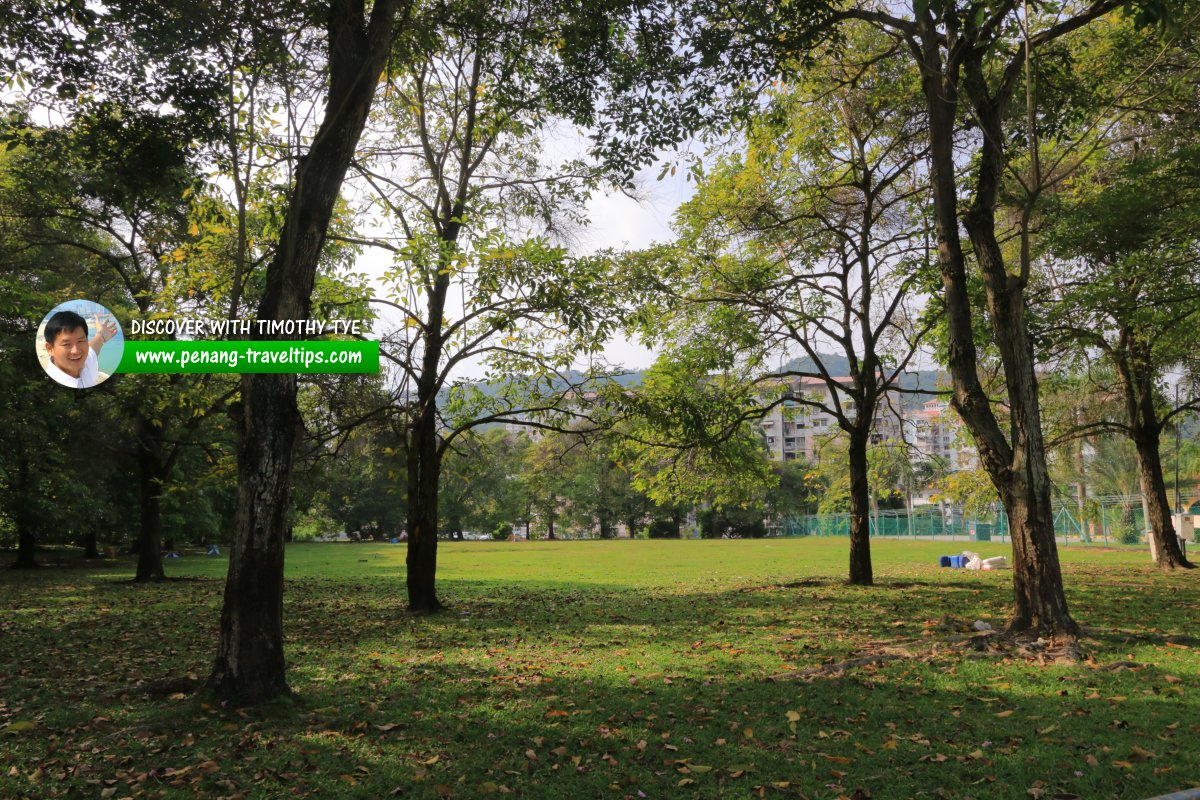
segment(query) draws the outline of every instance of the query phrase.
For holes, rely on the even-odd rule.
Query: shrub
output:
[[[1120,529],[1117,535],[1117,539],[1120,544],[1139,544],[1142,539],[1142,532],[1134,525],[1131,523]]]

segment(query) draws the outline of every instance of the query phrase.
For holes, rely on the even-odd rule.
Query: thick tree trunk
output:
[[[84,543],[84,547],[85,551],[84,556],[85,559],[97,559],[102,558],[98,548],[98,538],[94,526],[85,534]]]
[[[434,613],[445,610],[436,593],[438,496],[440,463],[436,413],[430,396],[430,407],[413,421],[408,449],[408,501],[407,587],[409,611],[417,613]]]
[[[1029,488],[1018,479],[1007,484],[1002,499],[1009,521],[1009,530],[1013,551],[1014,588],[1016,592],[1015,610],[1008,627],[1013,631],[1038,630],[1072,635],[1079,632],[1067,609],[1056,545],[1053,538],[1053,515],[1048,495],[1048,486],[1041,491]]]
[[[144,416],[139,422],[138,446],[139,474],[140,522],[137,550],[139,554],[134,582],[159,582],[165,580],[161,544],[161,498],[166,477],[162,456],[161,432]]]
[[[40,566],[36,559],[36,540],[34,532],[35,516],[30,506],[32,473],[25,445],[19,443],[17,447],[17,494],[14,520],[18,537],[18,546],[16,559],[12,565],[14,569],[36,568]]]
[[[1194,564],[1187,560],[1179,545],[1173,521],[1163,475],[1158,436],[1148,432],[1135,432],[1135,441],[1141,488],[1147,515],[1148,535],[1154,538],[1154,552],[1157,565],[1163,569],[1194,568]]]
[[[287,528],[294,449],[300,418],[296,403],[295,374],[250,374],[242,378],[242,408],[238,454],[238,500],[222,615],[218,655],[207,684],[218,696],[240,703],[253,703],[288,694],[282,636],[284,537]],[[308,152],[300,163],[278,247],[267,270],[265,291],[258,312],[258,320],[308,319],[316,271],[335,203],[367,119],[379,77],[391,50],[394,22],[402,0],[376,0],[366,20],[363,4],[354,0],[330,0],[328,18],[329,88],[325,114]]]
[[[283,644],[283,586],[284,542],[290,498],[292,462],[300,416],[295,404],[295,376],[284,374],[243,376],[243,406],[238,457],[238,485],[235,525],[221,619],[220,647],[208,685],[219,696],[240,703],[255,703],[291,693],[286,683]]]
[[[1195,567],[1186,558],[1178,543],[1166,490],[1160,451],[1161,424],[1155,404],[1155,378],[1146,366],[1151,362],[1144,345],[1140,346],[1131,330],[1125,329],[1120,334],[1121,345],[1113,359],[1124,396],[1129,434],[1136,449],[1146,532],[1151,541],[1151,549],[1157,565],[1164,570]]]
[[[599,537],[602,539],[611,539],[613,536],[611,525],[608,520],[602,518],[599,522]]]
[[[1013,631],[1036,630],[1074,635],[1078,629],[1067,608],[1054,535],[1050,488],[1041,428],[1033,353],[1026,325],[1023,275],[1010,275],[995,235],[995,206],[1004,163],[1004,134],[1001,111],[1008,98],[992,96],[986,85],[980,53],[966,51],[966,74],[982,139],[975,192],[969,213],[963,218],[985,286],[992,331],[1004,370],[1009,404],[1009,431],[1004,432],[992,410],[990,401],[979,380],[964,253],[960,238],[954,137],[959,91],[957,68],[942,64],[937,31],[922,24],[923,83],[930,131],[930,175],[948,332],[948,359],[954,391],[952,403],[974,437],[983,466],[987,469],[1009,516],[1014,553],[1014,612],[1008,628]]]
[[[1064,592],[1055,536],[1051,485],[1043,441],[1032,345],[1027,334],[1023,293],[1010,285],[988,292],[992,327],[1005,372],[1011,431],[1011,448],[1007,465],[997,471],[989,471],[1009,518],[1014,557],[1015,610],[1008,627],[1013,630],[1042,630],[1057,633],[1076,634],[1077,626],[1069,614]],[[994,228],[973,231],[976,251],[995,245]],[[985,459],[985,464],[995,464],[998,458]]]
[[[851,507],[849,536],[850,542],[849,583],[854,585],[873,586],[873,572],[870,543],[870,508],[867,447],[867,433],[856,431],[849,434],[848,454],[849,458],[850,498]]]
[[[36,561],[36,539],[30,526],[21,526],[18,532],[18,546],[16,559],[12,565],[13,569],[23,569],[40,567],[42,565]]]
[[[548,540],[552,540],[556,539],[555,530],[555,517],[553,513],[548,513],[547,518],[548,530],[548,534],[547,536]]]

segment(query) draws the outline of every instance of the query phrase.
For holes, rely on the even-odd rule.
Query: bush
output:
[[[680,538],[679,526],[670,519],[654,519],[647,530],[648,538],[654,539],[671,538]]]
[[[503,541],[511,539],[513,532],[513,527],[509,524],[501,524],[490,534],[493,540]]]
[[[1117,535],[1117,543],[1129,545],[1142,543],[1142,533],[1134,524],[1129,524],[1121,529]]]
[[[302,514],[295,521],[293,527],[293,541],[313,541],[319,536],[338,530],[337,523],[329,517],[318,511],[314,510]]]

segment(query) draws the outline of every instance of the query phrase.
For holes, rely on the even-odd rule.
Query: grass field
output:
[[[151,587],[129,585],[130,562],[85,565],[74,553],[57,556],[71,565],[28,572],[0,571],[0,798],[90,797],[721,798],[1144,798],[1200,784],[1200,574],[1159,575],[1140,552],[1075,547],[1062,551],[1072,611],[1085,628],[1085,662],[1056,663],[1035,644],[972,639],[975,619],[1001,626],[1011,597],[1011,573],[936,569],[936,558],[964,544],[875,541],[876,587],[845,587],[846,540],[801,540],[442,544],[440,592],[452,611],[429,619],[404,613],[404,546],[361,544],[294,545],[288,549],[287,644],[293,700],[262,709],[219,708],[178,679],[204,677],[214,652],[225,560],[192,555],[166,565],[179,580]],[[984,556],[1005,553],[1003,544],[980,544]]]

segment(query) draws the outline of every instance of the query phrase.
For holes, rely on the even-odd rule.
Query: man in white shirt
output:
[[[60,384],[73,388],[89,388],[100,382],[97,355],[104,344],[116,334],[116,325],[109,321],[106,326],[96,314],[94,318],[98,332],[89,341],[87,324],[83,317],[73,311],[56,312],[47,322],[44,330],[45,346],[50,358],[46,368],[50,377]]]

